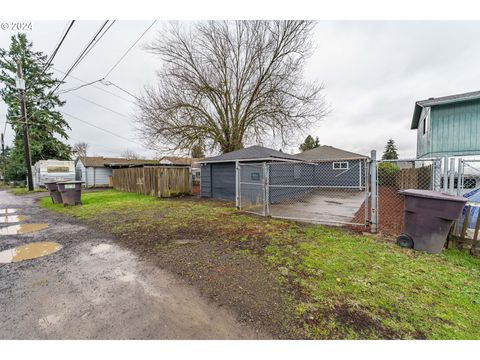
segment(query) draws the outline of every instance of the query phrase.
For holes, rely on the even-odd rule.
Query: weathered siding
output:
[[[417,157],[420,158],[442,156],[451,156],[480,155],[480,100],[466,102],[433,106],[430,114],[430,125],[426,135],[422,135],[423,125],[423,117],[419,125],[417,132]]]

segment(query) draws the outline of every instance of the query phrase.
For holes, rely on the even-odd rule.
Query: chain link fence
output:
[[[404,206],[403,194],[402,196],[399,190],[408,189],[413,189],[441,191],[443,183],[441,161],[438,158],[429,160],[405,160],[383,161],[381,160],[377,162],[377,231],[387,235],[398,235],[403,232]]]
[[[334,225],[348,225],[366,226],[368,211],[368,162],[366,158],[361,159],[339,160],[316,162],[282,162],[255,164],[240,164],[240,188],[239,205],[242,210],[267,216]]]

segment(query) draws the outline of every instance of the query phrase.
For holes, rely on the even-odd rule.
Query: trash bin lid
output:
[[[459,202],[466,203],[467,199],[463,197],[459,196],[452,195],[445,193],[428,190],[407,189],[405,190],[400,190],[399,193],[409,196],[425,198]]]
[[[82,181],[76,181],[74,180],[70,181],[66,180],[68,181],[58,181],[57,183],[66,184],[70,184],[85,183]]]

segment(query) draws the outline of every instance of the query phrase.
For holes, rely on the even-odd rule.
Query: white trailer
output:
[[[51,159],[49,160],[41,160],[36,163],[32,166],[33,178],[33,182],[34,188],[40,188],[45,187],[45,182],[52,181],[70,180],[69,181],[75,180],[75,168],[74,161],[69,161],[55,160]]]

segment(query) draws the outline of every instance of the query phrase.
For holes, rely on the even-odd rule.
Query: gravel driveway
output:
[[[33,242],[44,241],[53,241],[62,245],[62,249],[55,253],[36,259],[0,265],[0,339],[247,339],[264,338],[265,336],[237,321],[234,314],[203,299],[197,291],[169,273],[141,259],[132,252],[116,244],[115,239],[79,224],[72,219],[41,209],[36,205],[35,198],[44,194],[15,196],[3,190],[0,193],[0,209],[11,208],[18,209],[15,215],[25,215],[24,223],[49,223],[49,228],[28,234],[0,236],[0,251]],[[12,225],[1,223],[0,228]]]

